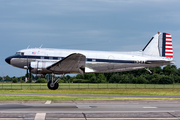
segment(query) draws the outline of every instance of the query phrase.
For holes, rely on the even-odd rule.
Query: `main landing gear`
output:
[[[54,75],[52,75],[52,80],[48,82],[48,84],[47,85],[50,90],[54,90],[58,89],[59,85],[59,81],[64,77],[64,74],[56,80],[54,80]]]

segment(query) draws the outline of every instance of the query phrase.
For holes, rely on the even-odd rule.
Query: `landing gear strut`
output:
[[[64,76],[64,74],[60,77],[62,78],[58,78],[58,79],[54,81],[54,75],[52,73],[52,80],[48,82],[48,84],[47,85],[50,90],[54,90],[58,89],[59,85],[58,81],[59,82]]]

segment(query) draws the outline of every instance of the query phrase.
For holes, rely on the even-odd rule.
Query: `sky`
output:
[[[27,48],[29,46],[32,48],[38,48],[43,44],[42,48],[76,49],[89,50],[112,51],[140,51],[158,31],[172,34],[175,64],[179,69],[180,65],[180,57],[178,52],[180,51],[180,13],[179,0],[31,0],[27,1],[23,0],[0,0],[0,76],[4,76],[8,75],[12,77],[15,76],[22,76],[26,74],[26,70],[13,67],[5,62],[5,58],[9,56],[14,55],[16,51]]]

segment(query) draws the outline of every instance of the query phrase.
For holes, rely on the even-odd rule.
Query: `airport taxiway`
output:
[[[36,120],[136,120],[134,119],[153,120],[157,119],[166,120],[179,120],[180,118],[180,101],[64,101],[63,103],[56,101],[37,101],[39,102],[33,101],[26,102],[20,101],[22,102],[14,101],[9,101],[2,103],[2,101],[1,100],[0,107],[0,120],[27,120],[25,119],[31,120],[29,119]]]

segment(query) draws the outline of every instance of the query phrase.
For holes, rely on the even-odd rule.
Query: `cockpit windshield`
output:
[[[15,56],[16,55],[20,55],[23,56],[25,54],[22,52],[16,52]]]

